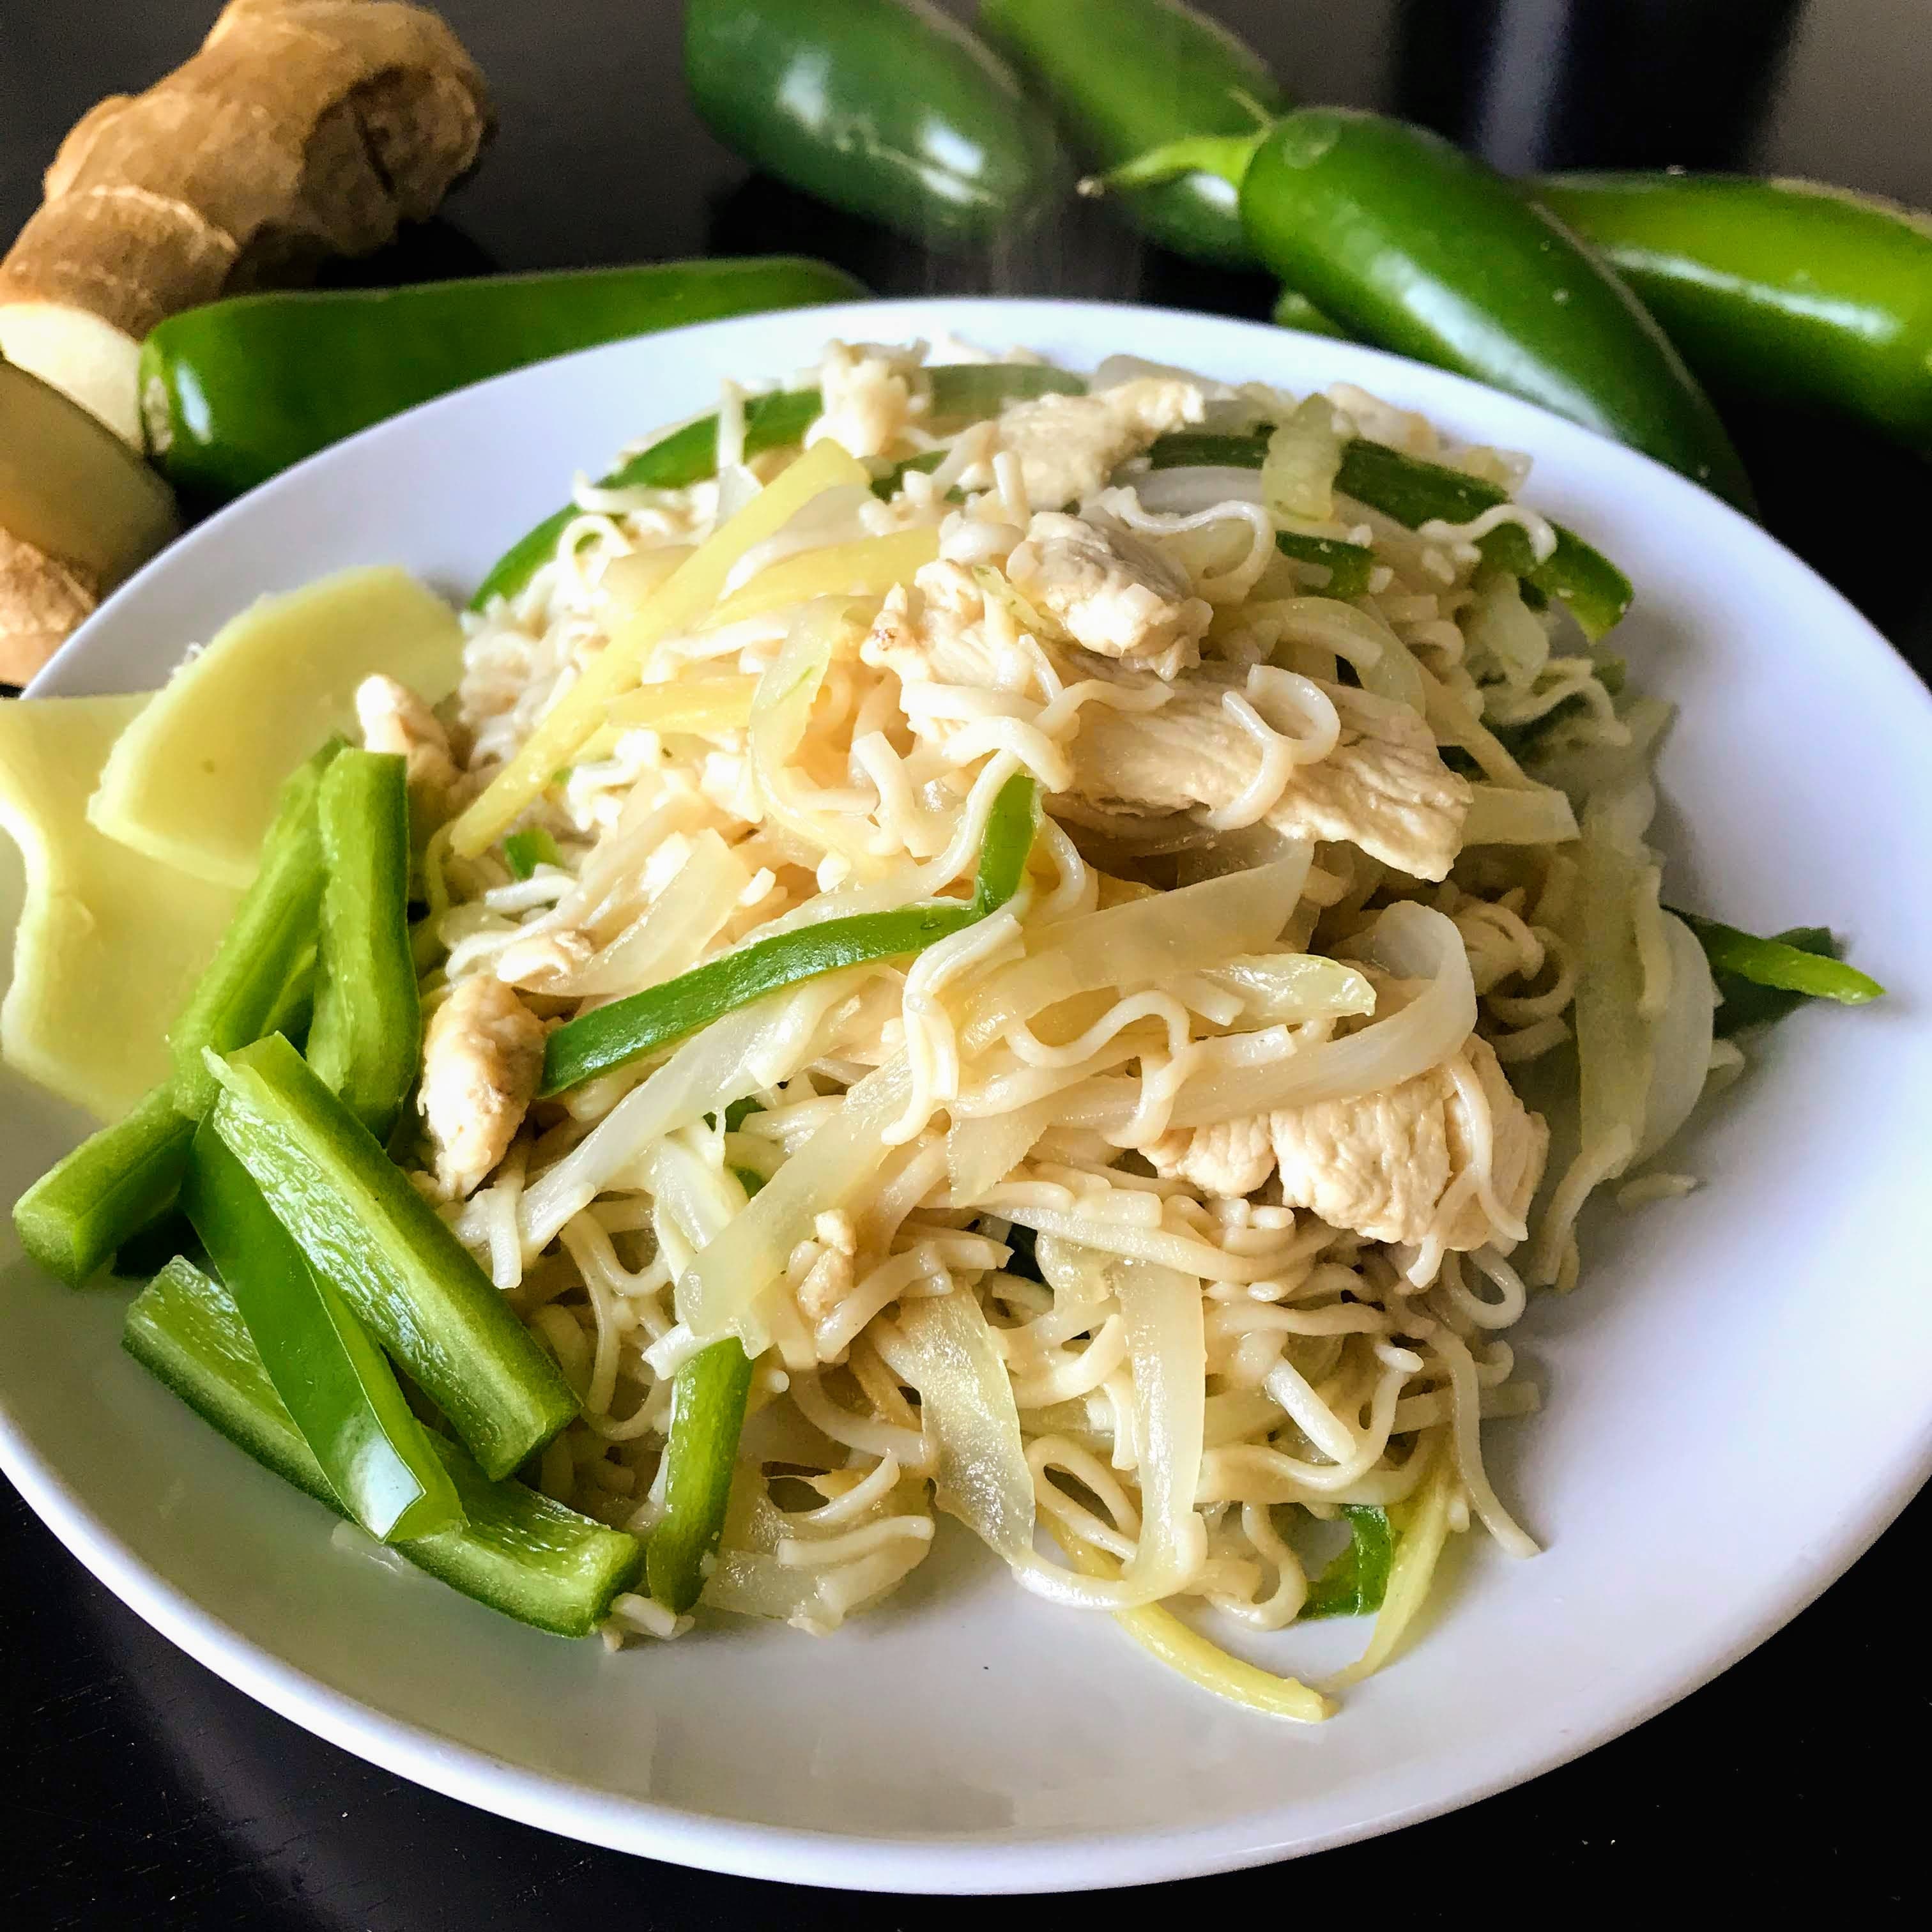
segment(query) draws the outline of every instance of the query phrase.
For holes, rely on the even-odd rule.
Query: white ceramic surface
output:
[[[1546,1388],[1546,1412],[1489,1432],[1499,1486],[1548,1550],[1528,1563],[1473,1547],[1420,1642],[1318,1730],[1285,1726],[1227,1708],[1164,1674],[1116,1630],[1020,1593],[946,1525],[941,1552],[886,1609],[826,1641],[738,1622],[614,1656],[523,1630],[413,1573],[331,1542],[331,1519],[246,1462],[117,1351],[122,1294],[64,1293],[17,1258],[0,1262],[0,1464],[75,1554],[145,1618],[220,1675],[315,1732],[427,1786],[561,1833],[682,1862],[824,1885],[942,1891],[1021,1891],[1174,1878],[1322,1847],[1442,1811],[1573,1757],[1693,1690],[1785,1622],[1854,1560],[1932,1465],[1932,1300],[1916,1225],[1932,1037],[1924,995],[1932,930],[1919,843],[1932,820],[1932,705],[1906,668],[1839,597],[1754,526],[1670,472],[1528,406],[1366,350],[1224,320],[1086,304],[947,299],[723,322],[579,356],[490,382],[371,430],[248,497],[164,554],[103,608],[40,680],[47,694],[145,688],[244,601],[347,564],[394,560],[456,590],[625,440],[704,406],[723,374],[782,374],[809,361],[826,335],[891,340],[949,328],[984,344],[1028,343],[1081,367],[1114,350],[1298,387],[1346,377],[1432,414],[1450,430],[1534,452],[1532,501],[1576,526],[1630,571],[1641,597],[1619,640],[1638,677],[1683,706],[1662,766],[1672,897],[1760,928],[1828,920],[1894,994],[1870,1012],[1808,1011],[1787,1023],[1682,1154],[1708,1184],[1684,1202],[1596,1220],[1582,1291],[1538,1304],[1513,1336]],[[0,1130],[0,1195],[9,1199],[78,1132],[75,1116],[8,1079]],[[1334,1624],[1245,1646],[1264,1660],[1318,1670],[1341,1660],[1361,1632]]]

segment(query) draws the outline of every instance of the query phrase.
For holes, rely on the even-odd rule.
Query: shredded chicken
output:
[[[912,586],[896,586],[887,593],[861,652],[863,662],[892,670],[907,686],[929,684],[996,691],[1024,689],[1034,665],[1024,656],[998,646],[986,634],[983,594],[968,568],[959,564],[943,560],[925,566],[917,572]]]
[[[440,1189],[448,1198],[465,1198],[502,1160],[538,1088],[543,1064],[545,1030],[509,986],[490,974],[478,974],[460,980],[433,1015],[426,1029],[418,1102],[434,1149],[434,1173]]]
[[[1084,396],[1048,394],[1009,407],[998,419],[998,446],[1018,458],[1030,502],[1040,508],[1061,508],[1099,490],[1120,462],[1144,449],[1157,436],[1202,421],[1205,401],[1198,385],[1171,377],[1144,377]],[[992,478],[976,465],[961,479],[968,490],[987,488]]]
[[[384,674],[375,674],[364,680],[354,694],[356,715],[366,750],[404,756],[411,805],[418,830],[441,823],[452,809],[462,782],[447,734],[428,704],[412,689]]]
[[[925,410],[928,404],[915,353],[877,344],[830,344],[818,370],[823,411],[804,439],[807,445],[831,437],[856,457],[882,457],[893,452],[910,426]]]
[[[1264,1184],[1275,1169],[1276,1160],[1266,1116],[1257,1114],[1192,1129],[1175,1129],[1144,1150],[1162,1177],[1183,1179],[1209,1194],[1229,1198],[1251,1193]]]
[[[1151,544],[1110,517],[1093,512],[1083,520],[1054,511],[1034,514],[1023,541],[1007,558],[1006,574],[1020,593],[1060,625],[1075,643],[1098,655],[1148,669],[1169,679],[1196,663],[1214,612],[1209,603],[1192,596],[1186,575]]]
[[[1289,836],[1351,843],[1402,872],[1430,880],[1444,878],[1456,856],[1472,794],[1467,782],[1443,765],[1429,726],[1413,710],[1349,687],[1320,682],[1341,719],[1340,740],[1327,758],[1296,766],[1264,817],[1270,826]],[[1095,705],[1085,707],[1074,748],[1073,801],[1111,816],[1171,813],[1199,806],[1216,811],[1232,803],[1256,777],[1262,754],[1252,734],[1222,702],[1232,685],[1207,674],[1174,681],[1171,700],[1154,711],[1135,712]]]

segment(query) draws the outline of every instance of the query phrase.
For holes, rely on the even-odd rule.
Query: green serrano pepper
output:
[[[1558,175],[1535,184],[1537,197],[1593,244],[1636,293],[1694,368],[1714,388],[1850,417],[1923,453],[1932,453],[1932,220],[1888,201],[1805,182],[1674,173]]]
[[[674,1378],[664,1490],[664,1514],[646,1544],[646,1576],[652,1598],[680,1615],[694,1604],[703,1588],[704,1561],[715,1552],[722,1532],[751,1380],[752,1364],[734,1336],[710,1345],[680,1366]]]
[[[718,139],[758,166],[820,200],[928,245],[946,249],[993,240],[1029,224],[1052,202],[1061,172],[1053,130],[1005,64],[970,32],[922,0],[689,0],[685,10],[684,71],[692,100]]]
[[[1358,438],[1347,444],[1334,485],[1339,491],[1414,530],[1431,521],[1465,524],[1510,499],[1501,488],[1465,472],[1404,454],[1388,446]],[[1487,565],[1516,574],[1544,596],[1563,602],[1593,641],[1607,632],[1626,613],[1634,592],[1628,579],[1609,560],[1562,525],[1552,524],[1557,541],[1550,556],[1538,562],[1526,531],[1515,524],[1502,524],[1477,541]],[[1222,466],[1260,469],[1268,452],[1266,434],[1235,436],[1184,430],[1159,438],[1148,452],[1153,467]]]
[[[575,1418],[578,1405],[556,1366],[524,1329],[487,1276],[368,1130],[281,1037],[272,1036],[215,1063],[223,1091],[211,1118],[302,1252],[440,1409],[489,1476],[507,1474]]]
[[[322,776],[318,800],[319,826],[327,875],[322,900],[318,979],[306,1054],[311,1066],[378,1139],[387,1138],[416,1074],[422,1036],[418,983],[407,923],[410,842],[405,760],[397,755],[347,749],[338,755]]]
[[[991,363],[940,365],[930,370],[930,423],[976,420],[996,413],[1009,402],[1051,393],[1082,393],[1086,386],[1082,379],[1042,364]],[[600,489],[684,488],[716,476],[718,418],[713,414],[673,431],[598,481]],[[814,388],[748,398],[745,405],[742,453],[747,457],[799,442],[824,410],[820,392]],[[494,564],[471,598],[470,608],[482,611],[495,598],[514,596],[553,556],[564,530],[579,512],[567,505],[530,530]],[[907,467],[936,467],[940,457],[914,458],[892,472],[892,487]]]
[[[142,406],[148,452],[164,474],[185,491],[223,501],[359,430],[454,389],[554,356],[717,317],[862,298],[868,291],[842,271],[808,259],[778,257],[696,262],[440,282],[392,290],[278,292],[234,297],[162,321],[143,343],[140,365]]]
[[[1694,914],[1670,908],[1700,940],[1723,1000],[1718,1016],[1718,1031],[1724,1035],[1782,1017],[1806,999],[1826,998],[1846,1005],[1862,1005],[1884,995],[1885,988],[1867,975],[1839,960],[1836,941],[1826,928],[1802,928],[1766,939]]]
[[[1040,88],[1088,164],[1109,170],[1150,151],[1192,137],[1250,136],[1286,105],[1278,86],[1261,57],[1220,24],[1178,0],[980,0],[979,25]],[[1199,169],[1120,196],[1128,220],[1149,238],[1194,260],[1237,268],[1252,264],[1254,252],[1242,232],[1236,189],[1219,173]]]
[[[347,1516],[380,1540],[399,1541],[454,1528],[464,1520],[455,1490],[382,1354],[334,1289],[316,1274],[238,1160],[206,1121],[196,1132],[181,1196],[186,1214],[237,1308],[268,1378]]]
[[[894,910],[832,919],[754,941],[661,984],[578,1016],[552,1032],[547,1042],[542,1094],[548,1096],[650,1054],[767,994],[845,967],[915,953],[992,914],[1010,901],[1021,884],[1040,818],[1039,794],[1031,778],[1016,776],[1002,788],[988,817],[974,893],[970,901],[930,901]]]
[[[459,1526],[395,1546],[413,1564],[490,1608],[544,1630],[570,1636],[590,1636],[608,1616],[612,1598],[637,1581],[644,1554],[636,1539],[578,1514],[514,1480],[490,1481],[458,1444],[434,1434],[427,1438],[453,1485],[465,1520]],[[130,1305],[122,1340],[128,1352],[212,1426],[262,1465],[340,1515],[344,1508],[273,1387],[228,1292],[186,1261],[171,1262]]]

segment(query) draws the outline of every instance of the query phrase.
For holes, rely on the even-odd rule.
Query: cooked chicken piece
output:
[[[1248,1195],[1262,1185],[1274,1170],[1276,1161],[1265,1115],[1254,1115],[1194,1129],[1176,1129],[1144,1150],[1160,1176],[1184,1180],[1208,1194],[1226,1198]]]
[[[915,360],[902,351],[872,344],[835,343],[829,346],[818,370],[823,412],[806,434],[806,444],[831,437],[856,457],[881,457],[893,451],[913,420],[924,411],[925,398],[914,393]]]
[[[470,1195],[502,1159],[538,1086],[544,1058],[545,1029],[508,986],[488,973],[460,979],[428,1022],[418,1103],[434,1146],[434,1177],[446,1196],[460,1199]]]
[[[910,586],[898,585],[888,592],[860,652],[862,662],[891,670],[904,685],[957,686],[988,691],[1023,690],[1034,674],[1035,661],[988,636],[983,593],[967,567],[941,560],[922,567]],[[948,720],[947,730],[956,728],[957,720]],[[920,722],[915,716],[912,728],[918,732]]]
[[[1160,435],[1203,420],[1204,399],[1198,386],[1176,378],[1148,376],[1084,396],[1049,394],[1010,406],[997,421],[999,447],[1018,457],[1030,502],[1038,507],[1058,508],[1073,503],[1100,489],[1120,463],[1143,450]],[[961,479],[967,489],[984,488],[991,479],[974,467]]]
[[[1413,710],[1349,687],[1322,683],[1340,716],[1342,730],[1336,748],[1322,760],[1295,766],[1265,822],[1288,836],[1352,843],[1401,872],[1429,880],[1444,878],[1456,856],[1472,794],[1467,782],[1442,764],[1430,728]],[[1170,700],[1156,710],[1135,712],[1091,704],[1081,711],[1070,793],[1077,802],[1111,814],[1147,814],[1228,806],[1258,776],[1262,752],[1253,736],[1222,701],[1234,685],[1207,674],[1174,681]]]
[[[556,982],[580,970],[588,962],[596,950],[593,942],[578,931],[566,929],[512,941],[495,956],[494,976],[507,984],[538,992],[552,992]]]
[[[1308,1209],[1330,1225],[1378,1240],[1417,1245],[1430,1234],[1444,1192],[1472,1168],[1476,1151],[1468,1108],[1458,1098],[1459,1078],[1479,1088],[1490,1114],[1492,1192],[1503,1210],[1519,1218],[1526,1211],[1540,1178],[1548,1144],[1547,1125],[1515,1096],[1487,1042],[1472,1035],[1454,1060],[1381,1093],[1272,1113],[1268,1121],[1285,1203]],[[1459,1251],[1479,1247],[1491,1238],[1492,1228],[1478,1189],[1468,1192],[1445,1234],[1444,1246]]]
[[[1024,541],[1012,550],[1006,562],[1006,574],[1022,596],[1060,624],[1072,640],[1096,654],[1145,668],[1168,679],[1196,663],[1214,612],[1209,603],[1193,596],[1186,574],[1151,544],[1112,518],[1096,512],[1084,520],[1056,512],[1042,512],[1032,516]]]
[[[404,756],[415,829],[418,835],[440,824],[451,809],[461,777],[453,758],[448,736],[428,705],[412,689],[379,673],[364,679],[355,692],[355,706],[366,750]]]

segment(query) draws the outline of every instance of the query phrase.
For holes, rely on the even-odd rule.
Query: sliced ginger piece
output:
[[[433,704],[452,689],[460,668],[461,628],[453,610],[398,568],[379,567],[344,571],[290,594],[262,598],[232,620],[181,668],[114,746],[87,811],[93,826],[113,840],[182,870],[230,887],[251,880],[280,788],[290,772],[332,732],[358,736],[355,690],[370,673],[383,672]]]
[[[0,704],[0,824],[20,848],[26,877],[26,905],[15,936],[12,979],[0,1008],[0,1058],[32,1079],[108,1121],[118,1118],[172,1070],[165,1037],[230,918],[238,895],[233,889],[184,875],[105,837],[88,823],[85,806],[112,744],[150,700],[140,696],[27,700]]]

